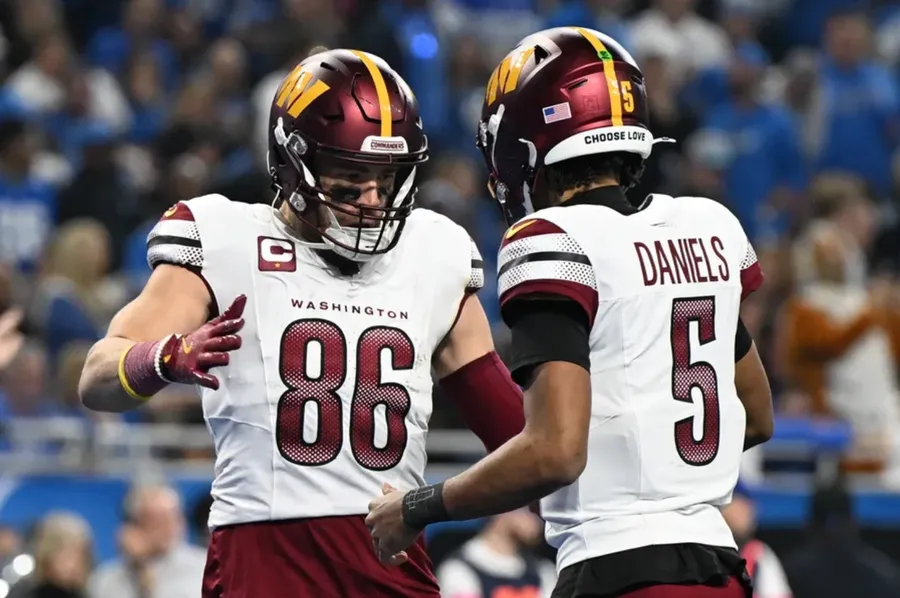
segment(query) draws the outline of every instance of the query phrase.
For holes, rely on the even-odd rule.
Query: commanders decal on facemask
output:
[[[276,106],[282,108],[288,105],[287,112],[292,117],[296,118],[316,99],[331,88],[321,80],[313,80],[313,75],[301,64],[295,68],[282,84],[276,96]]]

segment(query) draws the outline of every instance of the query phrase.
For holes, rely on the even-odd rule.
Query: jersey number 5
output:
[[[720,438],[720,413],[717,374],[711,363],[703,361],[691,362],[691,323],[696,321],[700,346],[715,341],[715,297],[680,298],[673,301],[671,319],[672,377],[672,395],[675,400],[692,404],[692,389],[698,389],[702,396],[703,416],[702,434],[698,441],[694,437],[694,416],[677,421],[674,428],[674,442],[680,458],[690,466],[702,466],[711,463],[717,455]]]
[[[339,391],[347,376],[347,341],[341,329],[330,321],[319,319],[306,319],[293,322],[285,331],[281,341],[279,370],[282,381],[288,388],[280,397],[277,408],[276,443],[283,457],[294,464],[306,466],[317,466],[329,463],[338,456],[344,441],[343,418],[343,404]],[[393,468],[400,462],[407,443],[406,416],[410,410],[411,400],[407,389],[400,384],[381,382],[381,354],[384,349],[390,350],[393,370],[412,369],[414,362],[414,347],[406,332],[396,328],[377,326],[366,329],[358,340],[356,354],[356,377],[350,409],[350,444],[355,460],[368,470],[381,471]],[[307,442],[304,437],[310,403],[318,410],[318,423],[315,440]],[[386,423],[386,439],[381,447],[375,446],[376,412],[381,405]],[[319,355],[317,367],[310,367],[310,357],[314,351]]]

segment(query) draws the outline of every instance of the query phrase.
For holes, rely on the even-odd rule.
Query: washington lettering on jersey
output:
[[[291,298],[291,306],[297,309],[340,312],[345,313],[369,316],[384,317],[393,320],[397,319],[404,320],[409,320],[409,311],[399,311],[378,307],[355,305],[322,301],[317,302],[295,298]]]
[[[703,198],[652,195],[639,209],[631,208],[620,189],[588,191],[581,201],[541,210],[509,228],[498,257],[501,307],[522,296],[555,296],[579,304],[590,326],[591,417],[586,470],[576,482],[541,500],[547,542],[558,549],[557,566],[559,570],[584,560],[650,545],[687,543],[734,547],[734,540],[717,507],[727,502],[736,482],[743,449],[746,415],[734,385],[734,342],[741,300],[761,285],[762,277],[756,256],[738,220],[722,204]]]
[[[444,217],[425,209],[413,210],[395,249],[367,263],[352,277],[334,276],[314,251],[292,240],[269,206],[236,203],[216,194],[176,204],[163,215],[148,237],[149,265],[169,264],[187,268],[203,277],[217,305],[228,305],[238,294],[248,295],[242,348],[230,354],[218,391],[202,390],[203,411],[217,451],[210,526],[214,527],[252,522],[366,514],[370,498],[380,493],[383,482],[405,488],[423,485],[426,461],[425,440],[432,407],[432,355],[452,326],[465,295],[480,290],[484,279],[481,257],[465,230]]]
[[[724,243],[717,235],[707,239],[699,238],[686,238],[658,240],[647,243],[639,241],[634,242],[634,247],[641,270],[645,286],[672,284],[694,284],[710,282],[729,281],[730,269],[724,254]]]

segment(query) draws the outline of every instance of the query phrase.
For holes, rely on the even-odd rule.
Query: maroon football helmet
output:
[[[624,151],[639,156],[635,170],[622,184],[629,186],[639,178],[643,160],[650,155],[654,139],[648,128],[648,112],[643,74],[630,54],[615,40],[597,31],[575,27],[563,27],[545,30],[526,37],[504,58],[488,81],[477,140],[490,174],[489,186],[510,224],[538,208],[547,207],[543,167],[580,156]]]
[[[350,260],[363,261],[393,248],[412,209],[415,194],[416,167],[428,159],[428,150],[416,99],[406,82],[379,57],[359,51],[337,49],[312,55],[297,65],[284,81],[273,99],[269,127],[269,171],[280,201],[287,201],[302,222],[319,230],[323,239],[320,245]],[[348,168],[370,169],[380,167],[395,169],[394,187],[384,205],[377,208],[364,206],[350,198],[338,197],[322,188],[319,178],[323,164]],[[310,217],[320,204],[325,204],[330,222],[312,222]],[[357,224],[353,226],[340,225],[334,212],[350,215]]]

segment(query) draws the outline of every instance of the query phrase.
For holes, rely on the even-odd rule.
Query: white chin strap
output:
[[[331,208],[326,205],[329,222],[323,233],[322,240],[318,242],[300,241],[306,246],[319,249],[327,249],[346,259],[357,262],[368,262],[382,253],[391,245],[400,225],[400,221],[391,221],[383,227],[360,227],[342,226]],[[414,166],[395,196],[391,207],[396,207],[402,204],[411,191],[415,180],[416,169]],[[295,209],[302,212],[306,206],[306,200],[296,191],[288,200]],[[301,161],[305,181],[311,186],[316,187],[315,178]],[[318,195],[323,202],[327,199],[322,194]]]
[[[328,217],[330,221],[324,232],[321,244],[341,257],[357,262],[366,262],[372,259],[389,247],[395,235],[399,225],[399,221],[393,221],[387,224],[382,231],[381,227],[368,228],[350,227],[341,226],[331,208],[326,206]],[[349,249],[358,246],[358,250]]]

